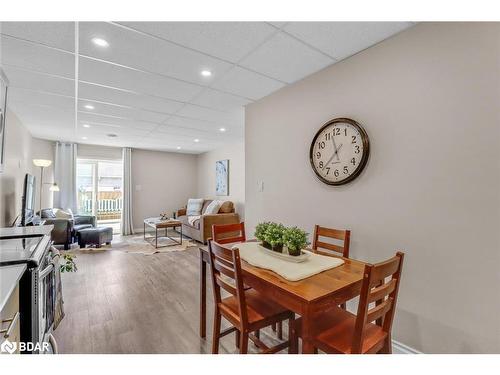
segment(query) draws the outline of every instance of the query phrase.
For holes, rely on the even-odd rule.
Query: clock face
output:
[[[318,178],[325,183],[332,185],[341,185],[351,181],[360,174],[367,162],[369,153],[369,140],[367,134],[360,124],[351,119],[343,118],[339,118],[330,121],[319,130],[313,140],[310,149],[310,157],[311,165]]]

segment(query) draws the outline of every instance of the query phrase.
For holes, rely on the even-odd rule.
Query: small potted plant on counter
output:
[[[266,242],[265,237],[266,232],[271,222],[263,222],[256,225],[255,234],[254,233],[255,238],[261,242],[263,247],[267,247],[265,248],[271,249],[271,245]]]
[[[307,243],[307,233],[299,228],[297,227],[285,228],[282,236],[284,245],[288,248],[289,255],[293,256],[297,256],[301,255],[301,250],[306,247]]]
[[[271,250],[281,253],[283,249],[283,235],[285,228],[282,224],[273,223],[269,223],[264,235],[264,241],[269,245]]]

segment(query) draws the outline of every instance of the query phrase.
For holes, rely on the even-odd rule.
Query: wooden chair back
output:
[[[366,265],[364,271],[364,275],[357,315],[354,335],[351,353],[361,353],[362,351],[365,330],[367,324],[376,321],[377,325],[381,326],[383,331],[387,333],[390,340],[390,337],[402,270],[404,253],[398,251],[395,256],[388,260],[374,265]]]
[[[212,282],[214,297],[216,305],[222,301],[221,288],[232,295],[237,298],[240,320],[244,326],[248,322],[243,280],[241,269],[241,261],[238,249],[233,249],[225,247],[209,238],[208,243],[208,247],[210,255],[210,261]]]
[[[317,250],[322,249],[339,253],[345,258],[349,258],[350,234],[350,230],[340,230],[323,227],[315,225],[313,237],[312,250],[315,252],[321,252]],[[339,240],[344,242],[342,246],[329,243],[320,240],[320,237],[324,237]]]
[[[213,225],[212,228],[212,239],[216,242],[220,244],[234,243],[239,242],[246,242],[245,229],[244,222],[240,222],[242,223]]]

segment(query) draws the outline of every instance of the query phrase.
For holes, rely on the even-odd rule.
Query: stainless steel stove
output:
[[[38,347],[42,347],[42,343],[49,341],[53,327],[55,306],[55,281],[54,266],[51,260],[51,241],[49,235],[38,234],[27,237],[0,237],[0,273],[2,266],[27,263],[27,269],[20,281],[20,313],[21,341],[26,343],[39,344]],[[39,353],[37,349],[24,351],[23,353]]]

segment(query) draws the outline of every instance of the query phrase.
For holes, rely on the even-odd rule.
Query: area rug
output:
[[[183,239],[182,245],[176,244],[170,239],[163,237],[158,237],[158,244],[159,248],[155,248],[154,243],[152,244],[144,239],[142,235],[135,236],[123,236],[120,242],[112,244],[112,250],[122,251],[127,253],[149,255],[187,250],[189,248],[195,247],[201,245],[191,240]],[[179,241],[179,237],[172,237],[175,241]]]

